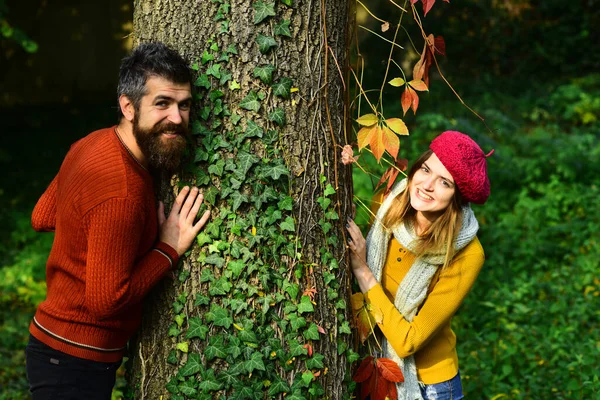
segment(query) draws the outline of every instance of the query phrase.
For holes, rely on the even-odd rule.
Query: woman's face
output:
[[[421,166],[414,175],[411,181],[409,189],[411,206],[419,213],[431,220],[442,214],[445,209],[449,206],[455,193],[455,184],[453,178],[435,154],[434,152]]]

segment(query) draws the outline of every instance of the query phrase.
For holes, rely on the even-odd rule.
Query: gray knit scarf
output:
[[[400,284],[395,297],[394,305],[407,321],[411,322],[426,297],[428,288],[432,278],[440,265],[444,263],[445,253],[427,255],[416,260]],[[391,192],[383,202],[378,211],[376,220],[370,230],[366,240],[367,256],[367,263],[377,281],[381,283],[382,271],[386,260],[388,245],[391,235],[381,222],[391,206],[393,199],[406,189],[407,179],[403,179],[392,187]],[[383,356],[391,359],[398,363],[404,376],[404,382],[396,384],[399,400],[422,400],[420,385],[418,380],[414,356],[400,358],[391,346],[388,341],[384,339],[382,344],[383,348]],[[479,225],[469,205],[462,208],[462,221],[460,231],[457,236],[455,244],[456,251],[461,250],[475,238]],[[395,239],[404,247],[414,253],[418,238],[411,225],[402,223],[393,232]]]

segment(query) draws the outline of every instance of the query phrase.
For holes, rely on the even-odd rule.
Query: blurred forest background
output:
[[[412,161],[436,135],[449,128],[470,134],[485,151],[496,149],[488,164],[493,194],[485,206],[474,206],[487,259],[476,285],[454,321],[464,388],[468,399],[600,399],[600,179],[600,1],[466,0],[449,4],[439,1],[423,21],[426,31],[445,37],[447,57],[439,57],[441,70],[465,102],[485,119],[485,124],[466,108],[432,68],[430,92],[423,94],[416,117],[410,111],[405,119],[412,135],[401,140],[400,156]],[[71,143],[92,131],[116,123],[116,86],[119,61],[131,48],[132,2],[120,0],[97,2],[30,0],[0,0],[0,169],[0,355],[0,399],[28,399],[23,350],[28,336],[28,325],[36,306],[45,297],[45,262],[52,243],[52,234],[36,234],[29,225],[33,206],[58,169]],[[378,37],[358,28],[359,49],[366,62],[365,88],[380,88],[390,45]],[[384,168],[365,155],[358,161],[374,175],[370,176],[355,168],[355,195],[367,203]],[[399,38],[406,51],[400,52],[396,61],[409,72],[418,56],[409,39],[422,43],[419,32],[410,23]],[[386,1],[362,1],[373,14],[394,24],[400,11]],[[385,93],[386,117],[401,116],[400,92],[388,86]],[[385,36],[378,23],[357,3],[357,23]],[[359,208],[359,218],[368,218]],[[121,397],[119,385],[114,398]]]

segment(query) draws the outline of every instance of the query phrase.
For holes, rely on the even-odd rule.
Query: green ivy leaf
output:
[[[221,71],[221,77],[219,83],[222,87],[226,83],[232,79],[232,74],[229,73],[224,70],[225,71]]]
[[[307,329],[303,332],[303,336],[308,340],[318,340],[320,339],[317,325],[315,323],[311,323]]]
[[[243,270],[245,269],[246,265],[242,260],[236,260],[234,261],[230,261],[227,265],[227,269],[231,270],[232,272],[233,277],[237,279],[240,275]]]
[[[210,379],[205,379],[198,385],[198,389],[208,392],[220,390],[222,388],[222,384],[221,384],[215,380],[208,378]]]
[[[247,125],[247,127],[244,133],[244,138],[257,137],[262,137],[264,132],[262,128],[253,121],[252,120],[248,120]]]
[[[293,82],[292,80],[286,77],[283,77],[277,82],[272,85],[274,95],[282,97],[286,99],[290,97],[290,93]]]
[[[265,371],[265,366],[263,360],[262,361],[263,356],[262,354],[258,352],[254,352],[249,360],[248,359],[245,364],[246,368],[246,372],[251,373],[255,370],[258,370]]]
[[[197,391],[195,387],[197,383],[194,379],[189,379],[178,385],[180,392],[187,396],[191,396],[196,395]]]
[[[229,292],[232,286],[231,282],[229,281],[227,277],[223,275],[217,280],[212,283],[209,288],[208,292],[210,296],[225,295]]]
[[[211,102],[213,102],[218,99],[224,96],[224,93],[220,90],[211,90],[209,94],[209,98]]]
[[[243,342],[249,343],[253,343],[257,344],[258,342],[257,338],[255,334],[255,333],[248,329],[244,329],[238,333],[238,338]]]
[[[178,328],[176,324],[172,324],[169,329],[168,334],[169,336],[173,337],[177,337],[181,332]]]
[[[299,292],[299,285],[297,284],[291,283],[286,279],[284,281],[282,289],[289,294],[290,298],[295,300]]]
[[[289,341],[290,355],[292,357],[296,357],[302,355],[306,355],[308,354],[308,350],[301,344],[297,341],[297,340],[293,339]]]
[[[273,31],[275,35],[291,37],[291,32],[289,28],[290,24],[290,20],[283,20],[278,24],[274,24],[274,26]]]
[[[174,319],[178,327],[181,328],[182,325],[185,319],[185,315],[183,314],[179,314],[175,316]]]
[[[294,313],[288,316],[291,325],[295,332],[302,328],[306,326],[306,321],[304,317],[301,317]]]
[[[280,0],[281,2],[282,3],[290,7],[292,6],[293,0]]]
[[[230,366],[230,368],[228,370],[232,375],[236,376],[242,374],[244,374],[246,369],[245,367],[245,363],[242,361],[243,362],[238,362]]]
[[[175,376],[173,376],[168,383],[167,382],[166,388],[170,393],[175,395],[175,394],[179,393],[178,382],[177,377]]]
[[[276,41],[273,37],[260,34],[258,34],[256,40],[256,42],[259,46],[259,50],[262,54],[266,54],[271,48],[276,47],[278,45]]]
[[[324,196],[328,196],[337,193],[331,184],[327,184],[327,185],[324,191]]]
[[[210,298],[207,296],[197,293],[196,295],[196,299],[194,305],[195,307],[202,305],[208,305],[210,301]]]
[[[195,86],[202,87],[209,89],[211,88],[211,84],[207,74],[201,74],[197,79],[194,84]]]
[[[211,75],[220,80],[221,76],[220,70],[221,66],[220,64],[213,64],[207,69],[206,73],[207,75]]]
[[[174,350],[172,350],[169,354],[168,359],[167,357],[167,362],[171,364],[176,365],[178,362],[177,352]]]
[[[303,372],[302,376],[302,380],[307,387],[315,378],[314,375],[311,371],[307,370],[308,371]]]
[[[237,377],[234,375],[228,370],[222,370],[217,376],[217,380],[225,384],[226,388],[230,386],[239,381]]]
[[[226,350],[224,344],[224,340],[223,335],[218,335],[210,337],[209,342],[207,346],[204,351],[204,355],[205,355],[208,362],[215,358],[220,358],[224,359],[227,355]]]
[[[214,60],[214,56],[211,54],[206,50],[205,50],[201,58],[201,61],[203,65],[210,61],[212,61]]]
[[[283,380],[278,376],[269,388],[268,392],[269,396],[274,396],[279,393],[286,393],[290,391],[290,388],[286,381]]]
[[[340,333],[351,334],[351,329],[348,321],[344,321],[337,331]]]
[[[267,65],[263,65],[255,67],[253,72],[253,76],[260,79],[263,83],[269,85],[272,81],[273,72],[277,69],[272,65],[270,64],[265,64]]]
[[[288,216],[285,221],[283,221],[280,225],[281,230],[284,231],[288,231],[295,232],[295,224],[293,218]]]
[[[233,80],[229,85],[229,89],[233,91],[233,90],[237,90],[241,89],[241,87],[239,83],[235,80]]]
[[[347,349],[347,360],[349,364],[351,364],[360,359],[360,355],[356,352],[355,352],[351,349]]]
[[[235,43],[233,43],[229,45],[225,51],[230,54],[238,54],[237,47]]]
[[[177,349],[185,353],[187,353],[189,349],[189,343],[187,342],[181,342],[176,344],[176,349]]]
[[[204,259],[204,263],[208,264],[215,265],[220,268],[222,268],[225,264],[225,259],[221,257],[217,254],[211,254]]]
[[[326,210],[329,206],[331,204],[331,200],[329,198],[325,197],[319,197],[318,196],[317,201],[321,206],[323,210]]]
[[[236,191],[232,193],[230,198],[233,200],[232,209],[233,213],[234,212],[240,207],[242,203],[247,203],[249,200],[247,195],[242,193],[238,191]]]
[[[237,157],[239,161],[237,170],[239,171],[243,179],[245,178],[252,165],[259,161],[258,157],[254,155],[244,151],[239,151]]]
[[[321,369],[325,367],[324,362],[323,364],[324,356],[324,355],[316,353],[312,355],[312,357],[306,360],[306,365],[307,369]]]
[[[205,318],[207,322],[212,322],[216,326],[221,326],[228,330],[231,326],[234,320],[230,316],[227,310],[212,302],[210,310],[205,314]]]
[[[223,173],[225,164],[225,161],[221,159],[220,158],[217,162],[213,163],[208,167],[208,171],[209,173],[220,177]]]
[[[278,107],[273,110],[268,116],[269,120],[275,122],[278,126],[283,127],[286,123],[286,116],[285,112],[282,108]]]
[[[298,305],[298,313],[302,314],[303,313],[309,312],[313,312],[314,308],[309,296],[304,295],[301,297],[301,301]]]
[[[269,177],[274,180],[278,180],[282,175],[289,176],[290,173],[285,165],[281,163],[274,163],[272,164],[268,164],[263,166],[261,176],[265,177]]]
[[[205,190],[204,196],[205,200],[209,202],[211,205],[215,205],[218,194],[219,196],[219,191],[215,186],[211,186],[206,192]]]
[[[260,110],[260,103],[258,99],[258,94],[254,91],[251,90],[245,98],[240,102],[239,106],[244,109],[257,112]]]
[[[285,210],[292,211],[293,209],[293,198],[289,196],[286,197],[277,203],[279,204],[277,205],[279,210]]]
[[[275,16],[276,15],[274,7],[274,3],[264,2],[260,0],[251,5],[255,9],[255,14],[254,23],[255,25],[261,22],[267,18],[271,16]]]
[[[204,325],[201,318],[197,317],[193,317],[188,320],[189,327],[186,334],[186,338],[189,339],[197,337],[203,340],[206,340],[206,335],[210,329],[205,325]]]

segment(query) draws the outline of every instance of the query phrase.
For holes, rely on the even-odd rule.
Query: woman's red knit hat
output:
[[[486,157],[490,156],[494,150],[486,155],[475,141],[465,134],[455,131],[446,131],[434,139],[429,147],[436,155],[445,167],[451,174],[463,197],[466,201],[478,204],[483,204],[488,198],[490,194],[490,183],[487,174],[487,168]]]

